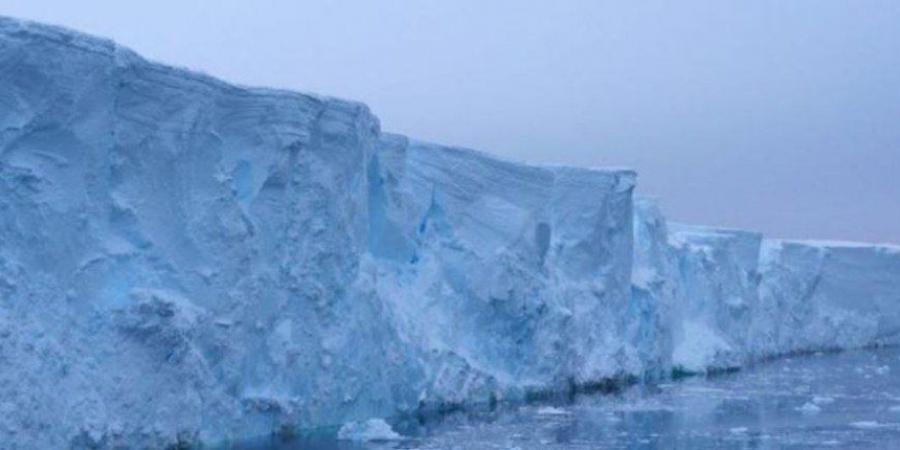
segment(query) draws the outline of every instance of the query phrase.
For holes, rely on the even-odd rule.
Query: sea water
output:
[[[731,373],[686,378],[659,384],[636,385],[610,395],[581,395],[567,401],[537,403],[477,412],[451,414],[411,426],[407,423],[396,425],[407,437],[398,440],[364,443],[333,440],[298,440],[270,439],[254,443],[256,448],[413,449],[702,449],[725,448],[749,449],[814,448],[900,448],[900,348],[883,348],[871,350],[807,355],[781,359],[759,364]]]

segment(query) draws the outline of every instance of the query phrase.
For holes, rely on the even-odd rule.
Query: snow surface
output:
[[[0,441],[12,448],[161,447],[178,443],[209,443],[299,429],[331,427],[346,438],[395,435],[388,422],[399,415],[505,400],[630,376],[665,377],[673,368],[690,372],[729,368],[772,355],[894,342],[900,327],[900,251],[886,246],[766,241],[757,233],[667,224],[653,200],[631,198],[636,176],[631,170],[527,166],[473,151],[430,144],[386,133],[364,104],[305,94],[234,86],[196,73],[152,63],[111,42],[56,28],[0,18],[0,363]]]

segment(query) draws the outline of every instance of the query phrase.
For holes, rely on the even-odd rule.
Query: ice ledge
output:
[[[900,253],[900,244],[835,240],[776,238],[770,238],[757,231],[731,227],[687,224],[678,222],[668,222],[668,226],[671,233],[671,237],[675,243],[683,243],[687,241],[700,241],[718,238],[747,238],[751,239],[760,238],[772,246],[802,246],[823,249],[870,249],[888,253]],[[644,202],[656,205],[657,199],[649,197],[635,198],[635,202]]]
[[[798,245],[828,249],[851,249],[868,248],[890,253],[900,253],[900,245],[889,243],[874,243],[834,240],[823,240],[783,239],[770,239],[773,243],[777,242],[786,245]]]

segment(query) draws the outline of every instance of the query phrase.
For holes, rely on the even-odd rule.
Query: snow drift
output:
[[[378,121],[363,104],[291,92],[236,87],[203,75],[152,63],[111,42],[52,27],[0,18],[0,362],[0,441],[13,448],[164,446],[325,427],[336,432],[342,424],[378,423],[381,434],[392,435],[378,419],[572,389],[617,379],[736,367],[752,360],[785,353],[893,342],[900,322],[900,252],[890,247],[764,241],[755,233],[669,225],[651,200],[631,198],[636,176],[629,170],[530,166],[499,160],[474,151],[428,144],[381,132]]]

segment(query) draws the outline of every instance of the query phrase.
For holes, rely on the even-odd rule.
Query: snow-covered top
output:
[[[458,152],[469,156],[474,159],[487,159],[496,161],[498,163],[518,166],[537,167],[552,170],[573,170],[605,173],[638,175],[634,169],[622,166],[575,166],[567,164],[557,163],[536,163],[517,159],[506,156],[501,156],[470,148],[424,141],[395,134],[386,134],[386,136],[393,136],[404,139],[408,139],[410,145],[425,147],[433,147],[445,151]]]
[[[13,38],[20,37],[26,37],[32,39],[43,39],[56,42],[63,45],[67,45],[77,49],[107,54],[113,54],[118,45],[109,39],[94,36],[58,26],[37,23],[9,17],[0,16],[0,34]]]
[[[873,243],[837,240],[813,240],[791,239],[769,239],[770,243],[785,244],[803,246],[826,249],[861,249],[866,248],[875,249],[892,253],[900,253],[900,245],[889,243]]]
[[[410,148],[414,148],[436,154],[443,153],[454,159],[463,159],[469,161],[479,161],[506,172],[544,172],[552,174],[560,174],[565,173],[570,176],[574,175],[580,178],[589,180],[598,177],[607,178],[611,176],[616,177],[621,180],[621,188],[629,189],[635,186],[636,172],[630,169],[615,167],[586,167],[557,164],[537,164],[491,154],[483,151],[462,147],[445,145],[408,138],[404,136],[386,134],[386,136],[392,136],[396,139],[406,139]]]
[[[371,114],[370,108],[362,102],[304,92],[275,88],[247,86],[228,82],[202,72],[148,60],[129,49],[119,45],[112,40],[94,36],[59,26],[42,24],[20,19],[0,16],[0,38],[43,40],[70,47],[74,49],[110,56],[119,67],[140,66],[150,66],[153,70],[166,73],[167,77],[179,78],[189,82],[204,84],[208,87],[225,91],[238,91],[256,96],[291,97],[320,102],[343,103],[352,108],[362,108],[380,126],[377,117]],[[632,178],[632,186],[637,173],[631,168],[612,166],[598,166],[588,167],[551,163],[534,163],[506,158],[473,149],[414,140],[401,135],[391,135],[395,138],[409,139],[410,144],[453,152],[460,152],[476,158],[494,160],[501,164],[507,164],[511,166],[541,168],[553,171],[569,171],[591,173],[614,174]]]
[[[762,233],[738,229],[705,226],[689,225],[678,223],[669,223],[670,234],[669,239],[670,243],[676,246],[688,245],[693,246],[707,246],[713,244],[717,246],[727,242],[744,247],[748,259],[757,257],[762,238]]]
[[[643,204],[652,206],[659,207],[660,202],[660,198],[656,196],[650,195],[636,195],[632,198],[636,204]]]
[[[146,59],[127,47],[122,46],[110,39],[94,36],[60,26],[43,24],[15,18],[0,16],[0,38],[39,40],[50,42],[77,50],[111,56],[119,67],[127,67],[135,65],[150,66],[156,71],[165,72],[169,77],[181,78],[187,81],[203,83],[209,87],[229,91],[240,91],[258,96],[286,97],[300,97],[321,102],[332,102],[343,103],[368,110],[368,106],[361,102],[354,101],[311,93],[266,87],[247,86],[226,81],[197,70],[175,66]]]
[[[669,228],[675,242],[682,242],[686,240],[697,239],[745,237],[750,238],[758,238],[763,235],[756,231],[734,228],[697,225],[669,222]],[[837,240],[797,239],[788,239],[766,238],[764,240],[767,246],[793,245],[824,249],[863,249],[867,248],[894,253],[900,253],[900,245],[889,243],[875,243]],[[651,201],[641,197],[638,201]]]
[[[687,224],[676,222],[668,222],[671,232],[685,235],[708,236],[761,236],[761,233],[755,231],[736,228]]]

